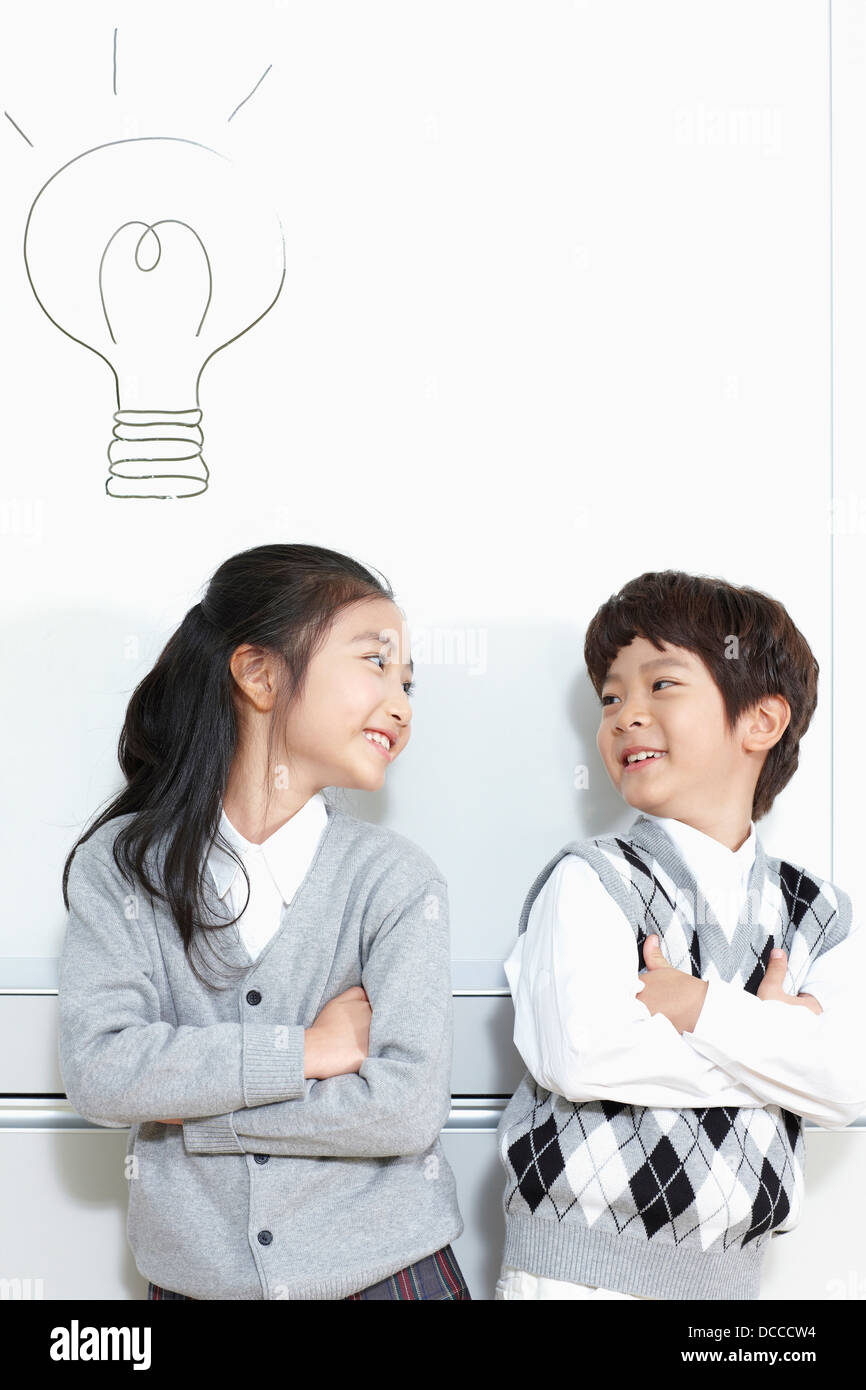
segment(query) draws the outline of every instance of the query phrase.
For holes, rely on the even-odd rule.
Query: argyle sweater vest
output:
[[[575,1103],[542,1087],[527,1072],[507,1106],[498,1127],[499,1154],[506,1173],[504,1263],[538,1275],[655,1298],[754,1299],[759,1295],[760,1268],[769,1238],[798,1224],[804,1184],[804,1144],[801,1118],[778,1106],[665,1109],[595,1100]],[[639,813],[625,837],[610,835],[566,844],[537,875],[524,904],[518,931],[524,932],[534,900],[558,862],[569,852],[587,860],[628,918],[636,939],[636,973],[644,969],[642,950],[647,935],[657,933],[669,964],[706,980],[721,979],[756,994],[774,946],[788,952],[785,992],[797,995],[813,960],[848,936],[852,920],[851,900],[835,885],[786,862],[766,855],[759,838],[740,917],[730,944],[677,847],[657,821]]]

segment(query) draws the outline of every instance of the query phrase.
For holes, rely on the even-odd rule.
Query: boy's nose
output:
[[[623,730],[631,727],[636,724],[641,725],[645,722],[646,716],[635,703],[633,712],[630,706],[626,705],[620,706],[620,716],[616,723],[616,727]]]

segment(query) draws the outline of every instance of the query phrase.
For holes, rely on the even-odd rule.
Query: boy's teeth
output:
[[[627,763],[631,763],[637,761],[649,758],[658,758],[665,755],[663,752],[643,752],[636,754],[628,755],[627,759]]]

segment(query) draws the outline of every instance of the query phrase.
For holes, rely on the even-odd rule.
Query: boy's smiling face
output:
[[[617,653],[601,689],[602,711],[597,743],[611,780],[624,799],[637,810],[681,820],[721,839],[730,839],[731,827],[749,823],[755,786],[769,747],[780,739],[791,713],[782,696],[770,696],[741,715],[733,732],[728,726],[722,694],[704,662],[691,651],[665,643],[662,652],[644,637],[638,637]],[[661,755],[630,763],[623,761],[629,749],[654,749]]]

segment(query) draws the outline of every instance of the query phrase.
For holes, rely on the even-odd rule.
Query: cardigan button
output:
[[[257,1005],[261,1002],[262,996],[258,990],[252,989],[247,992],[246,999],[249,1004],[253,1005]]]
[[[266,1164],[269,1160],[269,1155],[263,1154],[254,1154],[253,1156],[255,1161],[260,1164]]]
[[[269,1245],[273,1239],[272,1231],[264,1229],[260,1231],[259,1230],[257,1238],[260,1244],[265,1245]]]

